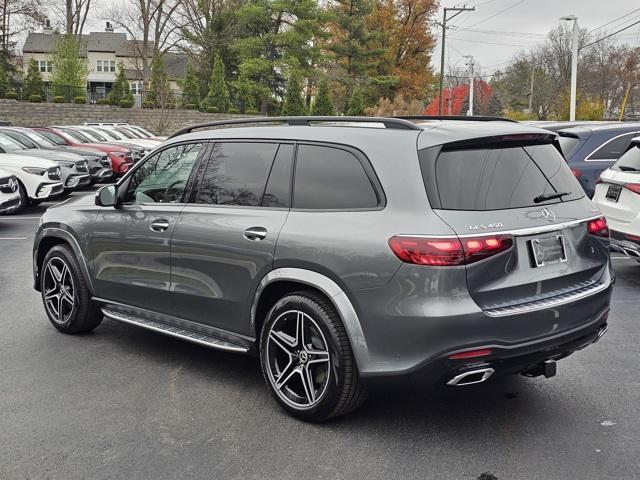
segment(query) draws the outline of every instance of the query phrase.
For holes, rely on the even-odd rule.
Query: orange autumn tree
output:
[[[437,11],[438,4],[436,0],[379,0],[369,18],[369,29],[379,33],[380,48],[384,52],[377,66],[378,77],[393,78],[394,82],[388,82],[379,89],[379,97],[393,98],[399,94],[409,100],[424,100],[432,91],[435,79],[430,63],[432,53],[435,43],[433,36],[430,32],[430,24]]]

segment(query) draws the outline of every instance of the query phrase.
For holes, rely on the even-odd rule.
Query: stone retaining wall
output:
[[[20,102],[15,100],[0,99],[0,121],[8,121],[17,126],[77,125],[86,122],[123,122],[145,127],[159,134],[168,134],[180,128],[191,125],[204,122],[237,117],[241,118],[246,116],[239,115],[204,113],[192,110],[176,109],[172,110],[146,109],[135,108],[129,109],[103,105],[86,105]]]

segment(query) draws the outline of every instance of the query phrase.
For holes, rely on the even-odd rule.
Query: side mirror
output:
[[[118,196],[117,185],[108,185],[101,188],[96,192],[95,199],[95,205],[103,207],[115,207],[117,203]]]

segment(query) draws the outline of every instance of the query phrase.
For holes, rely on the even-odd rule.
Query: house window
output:
[[[115,72],[116,70],[116,61],[114,60],[97,60],[96,69],[97,72]]]
[[[97,60],[97,64],[96,71],[98,72],[102,72],[103,70],[102,60]]]
[[[116,70],[116,64],[115,60],[111,60],[109,63],[110,67],[110,72],[115,72]]]
[[[52,72],[52,64],[53,63],[48,60],[40,60],[39,59],[38,64],[39,71],[44,73],[47,72]]]

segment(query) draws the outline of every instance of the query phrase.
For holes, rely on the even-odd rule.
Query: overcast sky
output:
[[[446,33],[447,63],[461,67],[465,66],[467,61],[462,55],[472,55],[487,73],[499,68],[502,62],[506,62],[518,51],[527,49],[544,40],[545,34],[559,23],[558,17],[569,15],[576,15],[580,26],[591,30],[633,11],[638,10],[593,32],[611,33],[625,26],[640,20],[640,2],[636,0],[469,0],[465,2],[457,0],[442,0],[438,20],[442,22],[443,7],[459,7],[465,4],[469,7],[476,7],[475,11],[462,13],[448,23],[451,27]],[[640,23],[616,36],[617,41],[640,46]],[[439,71],[440,53],[440,29],[438,33],[438,45],[434,51],[433,62],[435,69]],[[454,14],[450,11],[448,17]]]

